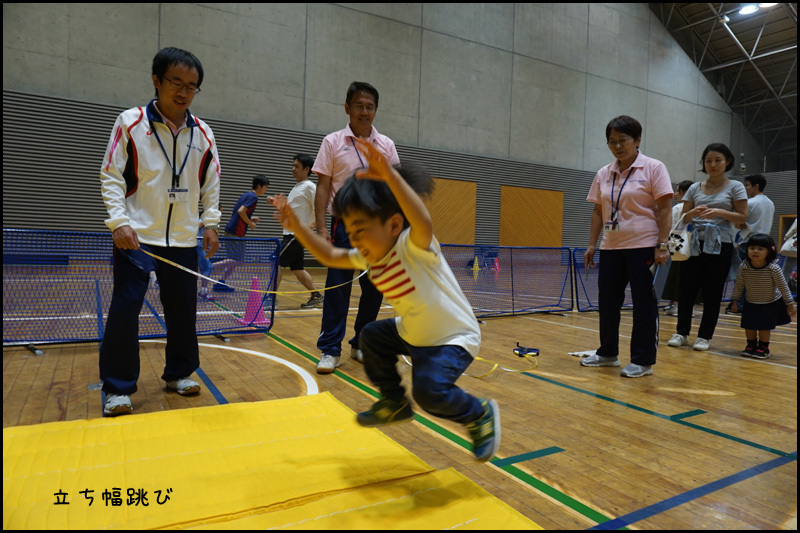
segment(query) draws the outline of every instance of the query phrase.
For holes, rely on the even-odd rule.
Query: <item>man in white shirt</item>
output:
[[[304,226],[313,227],[315,223],[315,207],[316,186],[309,178],[315,160],[307,154],[298,154],[293,158],[292,173],[296,183],[287,197],[287,201]],[[312,308],[321,306],[323,302],[323,295],[316,290],[311,275],[304,268],[304,248],[291,231],[284,229],[280,260],[280,269],[278,275],[277,287],[280,287],[284,268],[288,267],[295,275],[300,283],[312,293],[307,303],[301,304],[301,308]]]

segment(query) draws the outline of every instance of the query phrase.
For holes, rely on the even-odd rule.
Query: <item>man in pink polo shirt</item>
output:
[[[344,108],[351,120],[344,129],[331,133],[324,138],[312,170],[318,177],[317,191],[315,199],[315,212],[317,232],[338,247],[351,248],[343,222],[338,218],[332,216],[330,233],[325,226],[325,213],[330,211],[330,206],[335,195],[346,179],[353,175],[356,170],[368,167],[356,147],[355,138],[367,140],[384,153],[391,165],[396,166],[400,163],[394,143],[390,138],[379,133],[372,125],[378,107],[379,93],[373,86],[364,82],[352,82],[348,89]],[[325,287],[343,286],[325,291],[321,329],[317,344],[322,354],[316,370],[321,374],[331,373],[340,365],[341,343],[345,335],[350,296],[354,271],[329,268]],[[372,284],[366,275],[359,279],[362,291],[354,327],[355,335],[350,341],[352,359],[363,363],[359,342],[359,333],[364,326],[376,319],[382,300],[382,295]]]

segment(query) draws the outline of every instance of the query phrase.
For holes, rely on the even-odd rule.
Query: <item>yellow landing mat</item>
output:
[[[102,528],[317,529],[542,529],[453,469],[438,472],[377,430],[362,428],[355,423],[354,413],[328,393],[267,402],[241,403],[127,416],[3,428],[3,529],[98,529]]]

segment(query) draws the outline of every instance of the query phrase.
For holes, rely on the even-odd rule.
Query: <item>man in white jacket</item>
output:
[[[100,351],[100,375],[106,397],[103,414],[113,416],[132,413],[130,395],[136,392],[139,372],[138,320],[151,272],[155,272],[159,283],[167,332],[166,363],[162,377],[170,388],[181,394],[196,394],[201,388],[190,376],[199,366],[199,353],[196,332],[196,277],[147,255],[145,251],[197,271],[197,229],[200,221],[204,225],[203,250],[209,258],[218,250],[220,166],[213,133],[206,123],[191,114],[188,109],[203,80],[203,69],[199,60],[189,52],[175,48],[164,48],[153,59],[152,78],[157,97],[144,107],[135,107],[120,114],[116,120],[101,169],[101,191],[109,216],[105,223],[112,232],[114,244],[114,289]],[[204,207],[201,218],[198,203]]]

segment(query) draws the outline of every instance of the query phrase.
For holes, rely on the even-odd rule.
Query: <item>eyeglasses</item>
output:
[[[362,112],[366,111],[368,113],[372,113],[376,112],[377,108],[376,106],[370,104],[370,105],[355,104],[350,107],[355,111],[358,112]]]
[[[616,140],[608,140],[606,144],[610,147],[615,146],[621,146],[625,144],[633,138],[625,136],[627,137],[623,137]]]
[[[197,94],[202,90],[194,84],[186,84],[181,81],[174,78],[169,78],[164,76],[163,80],[167,80],[172,88],[177,91],[181,91],[185,88],[190,93]]]

